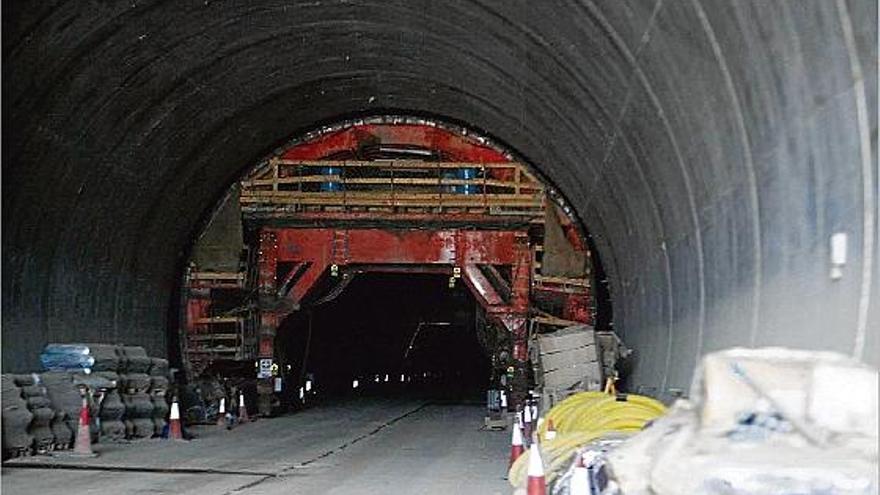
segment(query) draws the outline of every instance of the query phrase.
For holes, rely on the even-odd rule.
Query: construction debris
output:
[[[616,368],[618,362],[628,356],[631,352],[613,332],[596,332],[590,325],[575,325],[553,332],[536,334],[531,359],[535,367],[534,372],[542,397],[542,405],[546,410],[571,395],[584,391],[599,391],[609,379],[616,380],[617,375]]]
[[[757,350],[735,349],[707,355],[695,375],[692,401],[682,400],[675,404],[670,413],[608,455],[615,481],[623,494],[791,494],[876,494],[878,490],[878,371],[839,354],[770,348]]]

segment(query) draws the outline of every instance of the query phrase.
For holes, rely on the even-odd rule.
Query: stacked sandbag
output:
[[[105,388],[101,398],[98,412],[100,436],[102,441],[118,441],[123,440],[126,436],[126,427],[123,419],[126,411],[126,407],[121,398],[119,390],[121,388],[120,383],[120,377],[117,373],[109,371],[102,371],[94,374],[107,380],[111,385]]]
[[[151,387],[149,392],[154,406],[153,413],[154,430],[156,435],[161,435],[166,425],[169,411],[169,406],[166,398],[169,385],[169,361],[165,359],[152,357],[151,360],[151,366],[149,372],[151,376]]]
[[[149,393],[153,406],[153,411],[152,415],[154,426],[154,432],[156,436],[161,435],[167,423],[166,418],[168,417],[169,407],[166,399],[166,395],[169,384],[169,379],[165,376],[151,376],[151,385]]]
[[[52,424],[52,428],[56,441],[56,447],[67,445],[71,445],[77,431],[80,411],[82,403],[82,398],[78,388],[73,382],[71,373],[65,372],[47,372],[39,375],[40,382],[45,386],[47,396],[55,413],[55,418]]]
[[[91,355],[89,347],[85,344],[65,344],[51,343],[46,345],[43,351],[40,355],[40,360],[44,370],[51,371],[60,371],[91,370],[95,364],[95,357]]]
[[[120,354],[119,346],[110,344],[88,344],[91,353],[95,358],[95,364],[92,371],[101,372],[119,372],[122,364],[122,357]]]
[[[115,388],[117,375],[112,372],[96,372],[88,374],[78,373],[72,374],[72,380],[75,386],[85,389],[89,391],[89,400],[88,405],[90,422],[89,429],[92,443],[96,443],[100,441],[101,428],[100,415],[101,405],[103,397],[106,391]]]
[[[169,377],[169,361],[166,359],[151,357],[151,366],[149,372],[150,376],[154,376]]]
[[[61,410],[53,409],[54,416],[50,425],[54,439],[54,450],[66,450],[72,446],[75,438],[75,431],[70,428],[67,420],[68,416],[67,413]]]
[[[87,344],[83,343],[67,344],[50,343],[46,345],[39,358],[45,371],[63,371],[88,373],[92,371],[117,371],[119,364],[119,357],[117,346],[108,344]]]
[[[152,358],[149,357],[143,347],[137,346],[122,346],[120,355],[121,359],[121,369],[124,373],[131,374],[145,374],[149,372],[152,365],[153,365]]]
[[[129,373],[120,375],[120,383],[122,387],[122,400],[125,406],[125,425],[127,438],[149,438],[153,436],[155,427],[153,420],[153,403],[148,392],[151,385],[151,377],[145,373]],[[135,369],[144,367],[136,364]],[[149,369],[149,365],[144,368]]]
[[[52,408],[45,387],[40,383],[38,374],[30,375],[13,375],[13,381],[21,388],[21,396],[25,399],[27,407],[33,416],[28,428],[28,432],[33,438],[33,450],[37,453],[46,453],[54,449],[55,439],[51,425],[56,413]]]
[[[149,357],[143,347],[106,344],[75,343],[71,344],[48,344],[41,355],[41,361],[49,373],[45,373],[49,395],[58,416],[58,410],[71,431],[75,434],[81,402],[76,386],[84,386],[91,390],[90,413],[93,420],[90,425],[93,441],[97,441],[99,436],[111,441],[126,438],[149,438],[163,429],[168,411],[165,395],[168,385],[169,360]]]
[[[28,454],[33,441],[32,437],[28,432],[28,426],[31,422],[33,416],[27,406],[27,402],[22,396],[20,389],[10,375],[1,375],[0,380],[0,390],[2,401],[2,448],[3,458],[15,457]]]

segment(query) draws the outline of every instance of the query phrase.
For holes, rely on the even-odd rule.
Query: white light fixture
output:
[[[839,232],[832,235],[830,239],[830,259],[831,263],[830,278],[833,280],[838,280],[842,278],[843,274],[842,268],[846,264],[847,258],[847,233]]]

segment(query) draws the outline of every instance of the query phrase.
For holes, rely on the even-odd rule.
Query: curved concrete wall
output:
[[[697,0],[438,2],[372,0],[305,2],[264,0],[252,2],[200,1],[26,3],[3,13],[3,366],[8,369],[33,368],[40,345],[50,340],[124,340],[164,352],[169,303],[182,261],[200,220],[244,168],[289,137],[318,124],[361,112],[425,113],[476,127],[525,156],[566,194],[594,235],[611,281],[617,328],[638,352],[633,383],[656,392],[686,387],[698,354],[732,345],[785,345],[836,350],[878,363],[880,317],[877,233],[877,2],[862,0],[701,1]],[[830,280],[829,237],[836,232],[848,233],[848,262],[839,281]]]

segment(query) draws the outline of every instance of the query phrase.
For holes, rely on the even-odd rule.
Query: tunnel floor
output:
[[[246,494],[330,493],[335,494],[399,493],[508,493],[509,486],[505,480],[508,433],[483,430],[483,406],[467,404],[443,404],[404,399],[357,398],[341,400],[291,415],[255,421],[229,431],[216,427],[195,427],[195,441],[146,440],[129,444],[96,444],[97,458],[30,457],[3,464],[2,491],[9,494],[40,493],[44,495],[112,494],[125,485],[127,493],[155,492]]]

